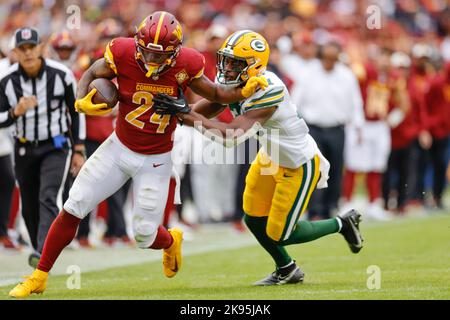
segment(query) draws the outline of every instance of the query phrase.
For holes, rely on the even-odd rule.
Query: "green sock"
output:
[[[261,245],[271,256],[275,262],[277,267],[281,267],[285,266],[290,263],[292,259],[287,252],[284,247],[275,243],[271,238],[267,236],[266,230],[267,222],[267,217],[252,217],[246,214],[245,213],[244,219],[245,223]]]
[[[288,245],[309,242],[319,238],[326,235],[335,233],[339,231],[339,224],[336,217],[331,219],[309,222],[311,221],[298,221],[296,227],[291,234],[289,238],[281,243],[283,245]]]

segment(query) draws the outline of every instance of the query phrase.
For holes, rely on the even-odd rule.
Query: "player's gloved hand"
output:
[[[266,90],[265,89],[268,85],[267,79],[263,76],[252,76],[247,82],[243,88],[242,87],[241,94],[246,98],[247,98],[253,95],[258,88],[259,86],[262,90]]]
[[[80,113],[84,113],[88,115],[105,115],[111,112],[113,108],[109,108],[106,103],[95,104],[92,102],[92,98],[97,91],[97,89],[93,88],[87,95],[81,99],[77,99],[75,102],[75,107],[76,111]]]
[[[181,88],[179,86],[178,91],[178,98],[173,97],[163,93],[159,93],[153,97],[153,107],[156,108],[156,113],[163,115],[175,115],[181,113],[188,114],[191,110],[188,104]]]

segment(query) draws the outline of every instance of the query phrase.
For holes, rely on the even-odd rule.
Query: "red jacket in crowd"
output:
[[[410,103],[409,111],[405,115],[404,120],[396,127],[391,130],[392,144],[392,149],[398,149],[407,147],[418,137],[421,131],[427,130],[427,117],[424,98],[429,86],[430,78],[426,75],[412,70],[408,80],[407,87]]]
[[[450,134],[450,61],[446,66],[444,74],[436,76],[432,81],[428,92],[425,97],[425,103],[428,119],[428,129],[433,137],[439,139],[444,138]]]
[[[364,79],[360,79],[360,85],[364,106],[364,112],[366,121],[378,121],[385,118],[390,107],[391,95],[391,75],[384,75],[380,74],[375,66],[369,63],[365,65],[365,75]]]

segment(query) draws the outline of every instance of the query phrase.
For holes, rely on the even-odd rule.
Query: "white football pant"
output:
[[[162,222],[168,194],[169,183],[172,170],[172,160],[169,152],[163,154],[147,155],[137,153],[132,151],[119,141],[118,137],[113,133],[95,152],[86,162],[77,176],[69,193],[69,197],[64,205],[64,209],[71,214],[82,219],[101,202],[116,192],[130,177],[133,182],[133,213],[132,226],[136,242],[140,248],[148,248],[155,240],[158,228]]]
[[[358,141],[357,128],[350,126],[346,126],[346,135],[344,155],[345,166],[349,170],[355,172],[378,172],[383,173],[386,169],[391,147],[391,142],[390,129],[388,125],[385,121],[366,121],[361,129],[362,141]]]

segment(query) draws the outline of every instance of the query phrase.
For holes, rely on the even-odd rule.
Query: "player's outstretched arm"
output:
[[[189,85],[192,90],[197,94],[205,98],[210,101],[225,104],[227,104],[240,101],[245,99],[252,95],[259,88],[265,89],[268,85],[268,83],[264,76],[252,77],[248,80],[244,87],[231,88],[226,86],[214,83],[205,76],[204,75],[195,79]]]
[[[276,111],[276,106],[257,110],[253,110],[237,117],[230,124],[210,120],[201,114],[191,110],[189,113],[177,115],[182,119],[184,124],[194,127],[205,135],[211,138],[214,137],[216,141],[221,143],[228,147],[232,147],[241,143],[255,134],[260,128],[272,115]]]
[[[197,113],[200,114],[209,119],[213,118],[218,115],[227,107],[219,103],[208,101],[210,100],[204,99],[202,99],[192,105],[190,105],[192,110]]]
[[[94,62],[85,72],[81,78],[78,84],[77,93],[77,99],[81,99],[87,95],[88,91],[89,84],[96,78],[104,78],[111,79],[117,76],[115,73],[106,62],[104,58],[101,58]]]

